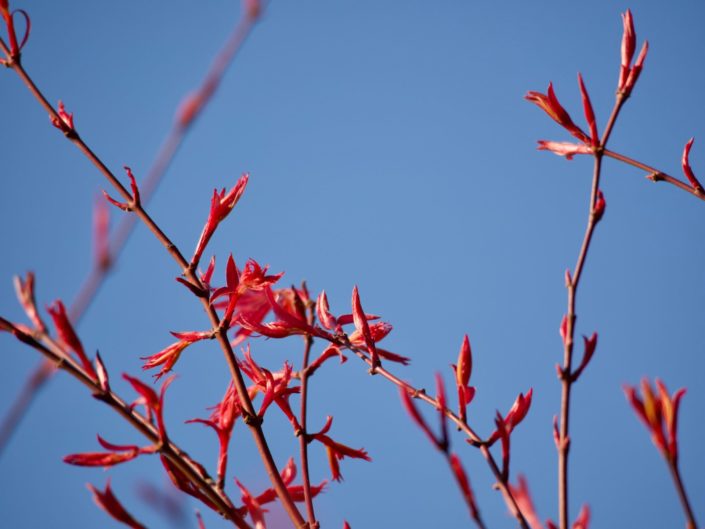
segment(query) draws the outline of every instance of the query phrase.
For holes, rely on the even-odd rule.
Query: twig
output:
[[[493,475],[497,481],[496,486],[508,501],[519,525],[523,529],[530,529],[528,524],[508,484],[508,479],[502,473],[487,445],[482,439],[472,428],[450,409],[446,409],[445,414],[448,419],[455,424],[458,429],[467,435],[470,444],[478,446],[483,457],[487,462]],[[374,375],[380,375],[392,383],[408,392],[414,398],[421,400],[436,409],[440,409],[440,403],[435,399],[427,395],[424,389],[418,388],[394,375],[379,364],[374,370]],[[340,338],[336,338],[336,345],[348,349],[369,366],[374,367],[371,359],[366,355],[364,350],[354,345],[344,335]]]
[[[199,106],[187,122],[176,119],[160,148],[145,179],[140,186],[142,203],[147,204],[157,189],[164,175],[172,163],[192,125],[207,106],[220,83],[227,67],[232,61],[248,37],[257,20],[245,12],[236,25],[224,46],[218,54],[201,85],[194,96],[199,102]],[[136,224],[136,216],[127,215],[122,217],[109,244],[110,257],[107,263],[96,262],[84,280],[69,310],[70,320],[76,326],[95,298],[125,246]],[[37,394],[51,377],[53,372],[52,365],[48,360],[42,360],[27,379],[0,426],[0,455],[14,432],[27,412]]]
[[[314,342],[313,336],[308,335],[304,335],[304,351],[301,370],[301,383],[300,406],[299,423],[301,430],[299,435],[301,468],[303,488],[309,528],[316,529],[320,526],[316,519],[311,491],[311,482],[309,473],[308,454],[308,449],[309,439],[307,429],[307,404],[309,373],[308,369],[310,353]],[[307,307],[307,317],[309,325],[313,325],[315,317],[314,305],[310,302]]]
[[[601,140],[599,148],[594,151],[594,163],[587,226],[575,267],[566,285],[568,298],[566,320],[566,328],[564,340],[564,355],[561,380],[562,387],[560,421],[560,436],[558,442],[558,485],[559,507],[559,523],[560,529],[567,529],[569,524],[568,499],[568,466],[570,445],[569,428],[571,388],[575,381],[572,375],[572,367],[576,314],[576,301],[577,293],[584,266],[596,225],[599,219],[595,214],[595,206],[597,202],[604,148],[610,136],[619,113],[626,99],[622,94],[618,93],[615,103]]]
[[[677,187],[687,192],[704,201],[705,201],[705,192],[690,185],[676,178],[643,163],[621,154],[605,149],[603,153],[606,156],[620,161],[626,164],[639,168],[647,173],[647,178],[654,182],[664,181]]]
[[[674,461],[673,458],[667,458],[667,462],[681,503],[687,520],[687,529],[697,529],[698,526],[683,483],[677,461]]]
[[[11,332],[19,339],[45,356],[52,366],[67,372],[90,390],[95,398],[109,406],[118,413],[143,435],[158,447],[158,451],[170,460],[219,510],[220,514],[242,529],[252,529],[250,525],[244,520],[232,502],[222,489],[217,488],[214,481],[201,466],[194,463],[187,453],[171,441],[161,442],[159,433],[151,422],[111,390],[103,389],[99,383],[95,381],[55,342],[48,337],[45,345],[6,320],[2,319],[3,324],[11,328]]]
[[[306,523],[292,499],[281,478],[261,427],[261,420],[257,416],[248,393],[247,388],[225,329],[222,325],[215,309],[206,297],[199,297],[210,322],[216,338],[223,352],[243,409],[244,422],[248,425],[272,485],[285,510],[296,527],[305,527]],[[206,291],[201,281],[177,247],[150,216],[138,201],[134,201],[131,194],[100,159],[80,137],[75,130],[71,128],[66,136],[97,168],[119,194],[130,205],[130,209],[147,227],[163,246],[179,267],[183,275],[201,291]],[[33,95],[54,120],[61,123],[61,117],[38,88],[18,60],[12,58],[4,41],[0,38],[0,47],[8,57],[6,66],[14,70]]]

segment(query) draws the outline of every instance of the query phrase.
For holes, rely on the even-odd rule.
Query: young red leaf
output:
[[[560,156],[565,156],[567,160],[572,160],[576,154],[592,154],[592,149],[588,146],[584,144],[578,144],[567,142],[557,142],[553,141],[539,140],[537,150],[546,150]]]
[[[98,381],[101,388],[104,392],[110,392],[109,378],[107,370],[98,351],[96,351],[96,355],[95,362],[96,372]]]
[[[580,141],[587,144],[590,140],[586,134],[573,122],[570,116],[560,103],[555,95],[553,88],[552,83],[549,83],[547,94],[543,94],[535,91],[530,91],[525,95],[525,99],[535,104],[551,117],[555,121]]]
[[[60,342],[66,347],[73,351],[75,355],[79,360],[84,370],[89,377],[97,382],[97,375],[91,362],[86,355],[81,342],[74,330],[69,320],[64,304],[60,300],[56,300],[53,305],[48,307],[47,309],[54,323]]]
[[[631,11],[629,9],[622,15],[623,27],[623,33],[621,47],[621,58],[620,75],[618,85],[618,89],[621,90],[625,87],[636,45],[636,36]]]
[[[321,291],[316,301],[316,313],[319,321],[323,327],[329,330],[334,330],[338,325],[335,317],[330,313],[328,301],[325,291]]]
[[[70,134],[74,133],[73,113],[67,113],[64,105],[61,99],[58,103],[57,115],[60,116],[57,118],[52,116],[51,120],[52,124],[66,134]]]
[[[346,457],[366,460],[367,461],[372,461],[364,449],[354,449],[348,446],[335,441],[327,435],[326,435],[332,424],[332,417],[329,416],[323,429],[317,433],[309,435],[312,440],[316,440],[323,444],[326,448],[333,481],[342,481],[342,475],[340,472],[338,461]]]
[[[580,364],[577,369],[573,372],[572,377],[573,381],[577,380],[580,376],[591,360],[593,356],[596,349],[597,341],[598,337],[597,333],[593,333],[590,338],[583,336],[584,344],[584,351],[582,359]]]
[[[46,333],[46,326],[40,316],[36,305],[35,288],[35,277],[33,272],[28,272],[24,280],[19,276],[14,276],[14,286],[17,297],[23,309],[37,331],[41,333]]]
[[[380,364],[380,363],[375,343],[372,337],[366,315],[362,308],[357,286],[355,286],[352,293],[352,308],[353,320],[357,331],[361,332],[371,358],[372,370]]]
[[[604,214],[606,207],[606,203],[603,192],[598,189],[597,192],[597,197],[593,209],[592,213],[594,218],[595,223],[599,222],[602,218]]]
[[[416,407],[411,396],[406,388],[400,386],[400,396],[405,409],[411,418],[424,433],[435,447],[440,451],[444,451],[442,440],[438,440]]]
[[[220,223],[228,216],[243,194],[249,178],[249,174],[244,173],[232,189],[226,195],[225,188],[219,194],[216,188],[214,191],[208,218],[197,243],[195,251],[191,261],[192,268],[196,267],[206,246]]]
[[[471,516],[474,520],[478,520],[479,516],[479,511],[477,507],[476,500],[465,471],[460,460],[455,453],[451,453],[449,457],[449,463],[456,480],[470,511]]]
[[[625,394],[639,417],[644,423],[652,436],[652,441],[665,457],[675,463],[678,458],[678,447],[677,428],[678,412],[681,400],[686,391],[683,387],[671,397],[662,381],[656,379],[657,394],[655,394],[648,380],[643,378],[641,385],[641,399],[637,394],[637,387],[624,386]]]
[[[472,352],[468,336],[465,334],[458,357],[457,364],[452,366],[454,371],[456,386],[458,394],[458,405],[459,415],[462,421],[466,422],[466,408],[473,398],[476,390],[472,387],[468,386],[472,371]]]
[[[595,116],[591,101],[588,93],[583,81],[583,79],[580,73],[578,73],[578,81],[582,99],[586,119],[590,132],[592,147],[598,147],[600,140],[598,134]]]
[[[110,486],[110,481],[109,479],[103,492],[99,490],[91,484],[86,485],[93,494],[93,498],[96,504],[116,520],[134,529],[146,529],[146,527],[134,519],[114,495]]]
[[[685,175],[693,188],[698,191],[703,192],[703,188],[701,184],[694,174],[690,165],[689,158],[689,154],[695,138],[691,138],[686,144],[683,151],[682,158],[682,168]]]
[[[518,480],[518,485],[514,486],[509,483],[508,485],[511,492],[521,513],[524,517],[531,529],[543,529],[543,525],[538,516],[532,501],[527,482],[524,476],[519,475]],[[512,510],[512,503],[508,501],[507,502],[508,507]],[[512,515],[516,517],[518,513],[512,511]]]
[[[575,521],[572,526],[572,529],[589,529],[590,515],[590,510],[588,505],[583,505]]]

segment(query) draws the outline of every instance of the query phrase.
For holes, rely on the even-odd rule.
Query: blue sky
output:
[[[620,13],[631,6],[639,42],[648,38],[651,47],[644,72],[613,133],[611,148],[678,176],[683,145],[693,135],[692,167],[705,178],[705,111],[702,104],[705,8],[695,0],[668,5],[656,1],[571,3],[370,1],[289,3],[274,0],[208,109],[196,124],[149,211],[189,254],[205,221],[213,187],[230,187],[244,170],[252,174],[246,194],[208,247],[222,267],[230,251],[241,264],[250,256],[285,274],[284,285],[306,280],[314,292],[326,288],[334,311],[347,312],[353,285],[359,286],[365,308],[395,325],[384,346],[413,358],[412,366],[395,370],[418,386],[432,387],[435,370],[449,377],[464,333],[469,333],[476,361],[472,381],[479,391],[468,417],[479,432],[490,432],[495,409],[508,410],[518,392],[534,387],[533,409],[513,437],[512,472],[527,475],[541,518],[556,518],[556,457],[550,431],[560,392],[553,365],[562,357],[558,326],[566,305],[563,272],[574,264],[586,221],[591,159],[566,160],[535,150],[536,139],[569,140],[568,135],[522,97],[529,90],[545,91],[549,80],[576,122],[583,123],[575,73],[582,72],[602,128],[612,104],[619,66]],[[705,356],[705,210],[701,202],[671,187],[646,181],[640,171],[606,160],[603,184],[608,209],[597,231],[578,299],[578,334],[600,333],[597,355],[574,391],[571,464],[571,512],[587,501],[592,506],[595,527],[683,526],[682,514],[665,465],[622,395],[621,385],[660,375],[671,390],[688,387],[679,418],[684,478],[698,515],[705,516],[702,448]],[[130,164],[139,179],[145,173],[184,95],[195,87],[239,15],[236,1],[158,3],[13,2],[31,14],[34,28],[23,61],[51,101],[64,100],[82,136],[114,170]],[[85,159],[62,138],[11,71],[0,75],[3,257],[0,261],[0,315],[21,321],[10,280],[14,274],[35,270],[41,306],[59,298],[70,301],[91,263],[91,204],[105,184]],[[335,439],[369,450],[373,463],[343,460],[344,483],[332,485],[316,504],[323,527],[389,527],[468,526],[466,509],[442,459],[402,411],[396,390],[353,359],[343,366],[330,366],[313,379],[310,416],[313,428],[333,413]],[[45,389],[0,461],[0,514],[12,528],[117,526],[92,504],[85,482],[101,485],[111,475],[116,492],[149,528],[172,526],[137,497],[138,483],[166,484],[157,461],[147,459],[105,472],[69,467],[60,461],[68,453],[96,450],[96,432],[117,443],[139,442],[138,436],[62,373]],[[99,349],[113,373],[140,373],[140,358],[171,344],[170,330],[200,329],[207,325],[199,305],[173,279],[179,272],[152,236],[140,227],[79,330],[88,351]],[[216,437],[204,428],[182,424],[219,400],[227,383],[227,370],[218,349],[211,343],[190,349],[179,362],[166,413],[175,439],[213,468]],[[486,522],[493,528],[514,527],[480,455],[456,434],[453,445],[464,461]],[[0,336],[4,366],[0,374],[0,410],[4,410],[39,360],[34,352]],[[257,489],[267,483],[246,430],[237,429],[231,450],[231,473]],[[254,340],[252,351],[265,366],[301,357],[300,339],[279,342]],[[265,426],[281,463],[299,450],[288,426],[273,414]],[[312,470],[315,481],[329,477],[324,453],[313,451]],[[207,513],[208,529],[226,525]]]

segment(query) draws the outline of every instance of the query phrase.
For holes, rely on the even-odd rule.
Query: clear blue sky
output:
[[[565,306],[563,271],[574,264],[585,225],[591,166],[589,158],[567,161],[535,149],[536,139],[569,140],[567,134],[521,97],[529,90],[544,90],[551,79],[562,103],[583,123],[575,73],[582,71],[602,127],[612,104],[619,64],[622,11],[633,9],[638,37],[652,44],[645,70],[614,131],[612,148],[679,176],[682,145],[696,135],[691,158],[695,171],[705,178],[705,69],[705,9],[701,2],[548,2],[274,1],[206,113],[198,122],[149,210],[169,234],[190,253],[205,220],[213,187],[230,186],[243,170],[252,174],[245,196],[209,246],[222,265],[231,250],[239,263],[250,257],[286,273],[284,285],[306,280],[315,292],[325,287],[335,312],[347,311],[352,287],[359,284],[364,306],[396,326],[384,346],[413,358],[412,366],[396,371],[419,386],[432,387],[434,370],[449,375],[464,333],[473,341],[477,398],[468,412],[472,426],[489,433],[495,409],[507,411],[518,392],[534,387],[534,407],[513,437],[512,472],[527,474],[541,518],[556,518],[556,458],[550,423],[560,404],[554,366],[562,356],[558,328]],[[687,386],[680,422],[682,470],[697,513],[705,520],[702,444],[705,394],[705,204],[667,185],[648,183],[640,172],[607,160],[603,179],[608,210],[597,232],[578,299],[578,334],[600,333],[597,355],[573,393],[571,512],[587,501],[593,509],[594,527],[682,527],[684,520],[664,464],[623,397],[621,385],[660,375],[671,390]],[[143,177],[183,95],[194,88],[238,17],[238,2],[12,2],[30,12],[34,29],[23,62],[52,101],[63,99],[83,136],[115,171],[126,164]],[[91,203],[106,183],[49,123],[46,116],[10,71],[0,74],[2,185],[0,212],[3,248],[0,264],[0,315],[21,321],[11,284],[12,275],[34,269],[42,306],[59,297],[69,302],[91,264]],[[397,391],[353,359],[343,366],[330,366],[313,379],[310,417],[314,427],[333,413],[336,439],[368,450],[374,462],[342,461],[345,483],[332,485],[316,504],[323,527],[340,528],[345,517],[353,527],[469,527],[466,509],[443,461],[400,408]],[[44,391],[0,461],[0,517],[6,527],[118,527],[93,505],[84,483],[103,485],[108,474],[124,503],[151,528],[172,527],[137,497],[137,484],[166,485],[156,458],[104,471],[69,467],[60,461],[68,453],[97,450],[96,432],[117,443],[139,442],[139,437],[62,373]],[[172,342],[168,330],[201,329],[207,324],[199,306],[173,279],[179,273],[152,236],[140,228],[79,330],[89,352],[99,348],[123,394],[118,372],[140,373],[140,359]],[[213,468],[217,441],[211,430],[183,423],[220,399],[228,378],[218,347],[208,344],[187,350],[177,367],[179,378],[170,391],[166,414],[175,439]],[[489,528],[515,527],[479,454],[456,435],[453,444],[464,461]],[[36,353],[1,336],[0,411],[4,410],[39,360]],[[231,472],[257,490],[266,483],[248,433],[239,427],[234,434]],[[299,339],[279,343],[258,340],[251,345],[259,361],[273,367],[301,354]],[[289,428],[273,414],[265,426],[281,463],[298,450]],[[314,480],[329,477],[323,451],[313,451]],[[208,529],[227,526],[207,512]]]

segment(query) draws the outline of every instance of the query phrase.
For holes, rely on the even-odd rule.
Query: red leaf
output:
[[[105,490],[101,491],[97,489],[91,484],[86,485],[93,494],[94,501],[100,508],[104,510],[112,517],[116,520],[134,529],[145,529],[147,528],[133,518],[122,505],[113,493],[110,484],[110,480],[108,480]]]

